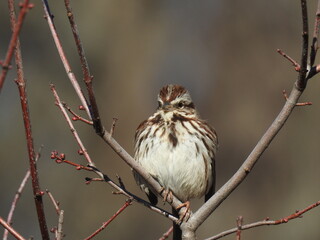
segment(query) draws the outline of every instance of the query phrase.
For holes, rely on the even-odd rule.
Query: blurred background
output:
[[[282,89],[290,91],[297,75],[290,63],[277,53],[275,49],[280,48],[296,60],[300,59],[301,33],[301,17],[300,2],[291,0],[263,1],[246,0],[240,1],[223,0],[181,1],[146,0],[138,1],[81,1],[71,2],[94,80],[94,87],[104,126],[110,128],[113,116],[119,118],[115,131],[115,138],[129,153],[133,155],[133,138],[136,126],[155,111],[157,104],[156,98],[159,90],[164,84],[173,83],[180,84],[188,88],[202,117],[215,127],[219,137],[220,146],[217,158],[217,188],[221,187],[239,167],[276,116],[284,103]],[[61,98],[76,110],[79,102],[64,71],[48,28],[40,1],[36,1],[35,6],[27,16],[21,34],[22,51],[35,147],[43,146],[38,166],[42,190],[49,189],[65,211],[64,227],[65,239],[85,239],[124,204],[125,197],[111,194],[113,190],[108,184],[100,183],[85,184],[84,178],[93,175],[64,164],[59,165],[50,159],[50,152],[54,150],[65,153],[68,159],[85,165],[85,159],[77,154],[78,147],[56,105],[48,84],[54,83]],[[318,75],[310,81],[301,101],[313,101],[313,106],[297,107],[286,124],[246,179],[197,231],[199,239],[214,235],[222,231],[236,226],[236,218],[242,214],[245,223],[258,221],[268,217],[275,219],[282,218],[319,200],[320,194],[320,138],[320,84]],[[0,216],[6,217],[14,195],[28,167],[27,149],[18,92],[14,80],[16,76],[15,71],[11,69],[0,95]],[[134,203],[94,239],[158,239],[171,225],[170,221],[138,204]],[[76,122],[76,127],[92,158],[100,169],[114,179],[118,173],[129,190],[145,198],[135,183],[129,167],[96,135],[90,126]],[[243,232],[242,239],[320,239],[320,209],[315,209],[301,218],[279,226],[261,227]],[[14,227],[25,237],[40,238],[30,181],[22,195],[14,216]],[[81,68],[66,14],[63,1],[51,1],[51,9],[66,54],[78,79],[82,81]],[[4,58],[11,35],[6,1],[0,1],[0,58]],[[45,195],[45,208],[49,228],[56,226],[58,219],[52,204]],[[308,1],[311,30],[317,1]],[[192,201],[192,209],[196,210],[203,203],[203,199]],[[236,239],[234,235],[223,239]]]

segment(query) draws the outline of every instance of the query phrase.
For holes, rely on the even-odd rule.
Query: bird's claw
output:
[[[171,190],[167,189],[166,189],[162,187],[161,193],[164,193],[163,202],[166,203],[164,202],[172,203],[173,199],[173,194]]]
[[[185,211],[182,215],[178,214],[180,215],[179,222],[180,223],[184,221],[187,221],[190,217],[190,202],[188,201],[185,202],[179,205],[176,209],[178,210],[184,207],[187,209]]]

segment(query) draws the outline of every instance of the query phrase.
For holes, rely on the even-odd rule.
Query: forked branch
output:
[[[264,134],[237,172],[231,177],[227,183],[226,183],[192,216],[187,223],[184,223],[182,227],[183,231],[184,239],[195,239],[195,231],[210,215],[239,185],[246,177],[249,174],[256,163],[286,122],[297,103],[306,86],[307,81],[306,76],[307,71],[308,49],[308,21],[306,0],[301,0],[302,18],[302,47],[299,73],[298,78],[295,82],[290,94],[281,111],[271,125]]]
[[[303,214],[319,206],[320,205],[320,201],[317,202],[307,207],[288,216],[277,220],[270,220],[267,218],[261,221],[243,225],[241,225],[241,231],[257,227],[271,225],[277,225],[281,224],[286,223],[294,219],[300,218],[304,215]],[[214,240],[219,239],[230,234],[235,233],[239,230],[239,226],[220,233],[212,237],[205,239],[206,240]]]

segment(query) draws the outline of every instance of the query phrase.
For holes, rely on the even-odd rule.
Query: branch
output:
[[[83,74],[84,78],[84,81],[86,85],[89,98],[90,105],[91,117],[93,121],[93,125],[95,130],[97,134],[102,135],[104,131],[101,121],[93,89],[92,84],[93,77],[90,73],[89,66],[85,56],[85,52],[82,44],[77,26],[75,22],[74,15],[71,8],[70,4],[70,0],[65,0],[65,4],[67,12],[67,15],[70,23],[74,38],[77,48],[80,59]]]
[[[28,170],[19,187],[16,193],[12,202],[10,210],[8,214],[7,221],[11,226],[12,224],[13,214],[17,205],[18,202],[21,196],[23,190],[27,182],[31,175],[30,170]],[[7,229],[4,231],[3,240],[7,240],[9,231]],[[40,148],[35,160],[37,162],[40,157],[40,154],[41,148]]]
[[[49,240],[49,233],[47,227],[42,197],[43,193],[40,189],[39,181],[36,163],[33,142],[30,117],[28,106],[28,100],[26,90],[26,83],[24,77],[23,67],[22,60],[21,51],[19,43],[17,42],[15,53],[15,60],[17,68],[17,78],[16,82],[18,87],[20,98],[21,105],[23,116],[27,144],[29,159],[30,170],[32,181],[32,186],[35,203],[37,211],[38,220],[40,227],[42,238],[44,240]],[[12,26],[16,26],[15,29],[17,29],[17,26],[15,22],[14,9],[10,9],[13,10],[13,14],[11,14],[11,22]],[[28,1],[25,1],[24,5],[28,5]],[[26,9],[26,6],[23,7]]]
[[[60,57],[70,81],[77,94],[89,117],[90,117],[90,113],[87,102],[83,94],[79,84],[74,74],[63,50],[62,45],[53,22],[53,16],[50,11],[49,5],[47,1],[48,0],[42,0],[45,14],[45,18],[47,21],[53,38],[58,51]]]
[[[51,84],[51,90],[53,93],[56,100],[56,103],[58,107],[59,107],[65,118],[70,128],[72,133],[74,136],[82,152],[88,162],[91,166],[95,166],[95,165],[91,159],[87,151],[78,134],[74,127],[72,122],[69,117],[58,95],[53,84]]]
[[[20,32],[26,15],[29,9],[33,7],[33,4],[29,4],[29,0],[25,0],[23,1],[21,10],[20,10],[18,18],[16,23],[16,19],[14,7],[14,0],[8,0],[9,9],[11,26],[12,30],[12,34],[8,49],[6,55],[5,59],[2,63],[2,71],[0,77],[0,93],[2,88],[7,74],[9,69],[10,64],[14,51],[15,47],[17,46],[18,38]]]
[[[58,227],[56,233],[56,240],[62,240],[64,235],[62,229],[64,218],[64,210],[60,210],[59,214],[58,223]]]
[[[81,121],[89,125],[93,125],[93,122],[86,119],[75,113],[66,103],[62,103],[65,108],[74,116],[72,119],[74,121],[80,120]]]
[[[317,8],[315,21],[314,25],[314,29],[312,42],[310,56],[310,66],[313,66],[315,61],[316,56],[318,48],[318,39],[319,33],[320,15],[320,1],[318,1],[318,5]]]
[[[307,74],[308,53],[308,43],[309,35],[308,24],[308,20],[307,5],[306,0],[301,0],[302,20],[302,29],[303,27],[302,34],[302,47],[300,64],[301,68],[298,76],[298,80],[296,82],[296,86],[299,91],[303,91],[305,89],[307,82],[306,74]]]
[[[86,82],[87,86],[88,93],[90,101],[90,107],[92,114],[92,118],[94,122],[94,125],[96,132],[123,160],[141,176],[145,179],[148,183],[160,196],[164,197],[164,193],[163,189],[160,184],[145,171],[120,145],[112,136],[111,134],[107,132],[103,126],[101,126],[100,118],[97,105],[95,101],[95,98],[91,83],[93,82],[91,81]],[[53,23],[52,18],[47,0],[42,0],[44,8],[46,18],[48,22],[52,35],[54,39],[61,59],[66,69],[67,73],[69,77],[72,82],[76,82],[76,84],[73,84],[76,91],[80,99],[85,99],[81,90],[79,86],[79,90],[78,88],[79,85],[71,70],[63,50],[55,28]],[[181,205],[181,201],[174,196],[173,195],[173,200],[169,203],[176,208]],[[87,110],[87,105],[86,101],[81,103],[84,105]],[[68,16],[73,17],[72,12],[68,12]],[[78,36],[77,31],[74,31],[75,35]],[[67,5],[67,10],[71,10]],[[83,51],[77,51],[81,53]],[[89,117],[91,115],[88,113]]]
[[[226,183],[192,216],[187,223],[183,223],[181,227],[183,229],[183,233],[187,240],[195,238],[195,231],[210,215],[239,185],[246,177],[249,174],[256,163],[286,122],[297,103],[306,85],[307,60],[308,56],[307,52],[308,48],[308,29],[307,8],[305,0],[301,0],[303,26],[302,43],[302,56],[300,66],[301,67],[298,78],[293,87],[287,101],[278,115],[271,125],[264,134],[237,172],[231,177],[227,183]]]
[[[165,232],[159,240],[164,240],[168,238],[169,238],[170,235],[173,231],[173,226],[172,226],[167,230],[169,231]]]
[[[55,233],[55,240],[62,240],[63,236],[64,236],[63,233],[62,229],[64,218],[64,210],[60,209],[59,204],[59,202],[55,200],[55,199],[52,194],[47,188],[46,191],[55,209],[58,216],[58,227],[53,228],[51,231]]]
[[[108,226],[115,218],[129,206],[131,205],[131,200],[129,199],[130,200],[126,200],[125,204],[106,222],[103,223],[101,227],[94,232],[94,233],[89,236],[90,237],[85,238],[85,240],[89,240],[96,236],[98,234]]]
[[[62,162],[67,163],[74,166],[78,169],[83,169],[89,171],[94,171],[98,175],[106,182],[114,188],[120,193],[130,198],[156,212],[170,219],[175,222],[178,222],[178,219],[174,216],[163,210],[155,206],[153,206],[149,203],[129,192],[125,189],[118,185],[113,181],[106,175],[101,172],[101,171],[94,167],[94,163],[91,159],[80,138],[72,122],[63,106],[58,94],[55,89],[54,85],[51,85],[51,89],[54,95],[56,102],[57,106],[59,107],[63,114],[70,128],[72,133],[74,136],[80,147],[81,152],[87,156],[86,157],[90,165],[87,167],[80,165],[64,159],[66,155],[62,154],[58,155],[58,153],[54,151],[51,156],[52,159],[58,160],[58,163]],[[162,190],[160,184],[157,182],[149,175],[143,170],[142,171],[146,174],[154,181],[160,186],[160,193]],[[177,205],[180,202],[176,202]],[[137,163],[133,160],[135,164]],[[124,151],[123,149],[124,153],[127,153]],[[90,159],[90,163],[89,161],[88,159]],[[138,165],[141,169],[140,165]]]
[[[7,223],[4,219],[0,217],[0,224],[12,234],[16,239],[21,240],[27,240],[21,236],[17,231],[10,226],[11,225]]]
[[[317,202],[309,206],[302,210],[296,212],[288,216],[278,220],[271,220],[267,219],[253,223],[248,224],[244,225],[241,225],[241,230],[246,230],[252,228],[269,225],[277,225],[289,222],[289,221],[297,218],[301,218],[303,215],[305,213],[320,205],[320,201]],[[214,240],[219,239],[230,234],[235,233],[239,230],[239,227],[237,227],[220,233],[212,237],[205,239],[206,240]]]

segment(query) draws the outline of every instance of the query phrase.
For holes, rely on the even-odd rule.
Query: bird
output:
[[[147,172],[161,185],[168,195],[172,194],[178,198],[188,208],[192,198],[200,198],[205,196],[205,202],[215,193],[215,181],[216,177],[215,168],[215,159],[218,146],[218,140],[216,132],[206,121],[201,119],[198,113],[187,89],[179,85],[170,84],[161,88],[157,98],[158,102],[158,106],[154,114],[140,124],[136,130],[134,141],[134,159]],[[144,180],[137,172],[133,171],[135,180],[142,190],[146,193],[151,204],[156,205],[158,201],[158,195]]]

